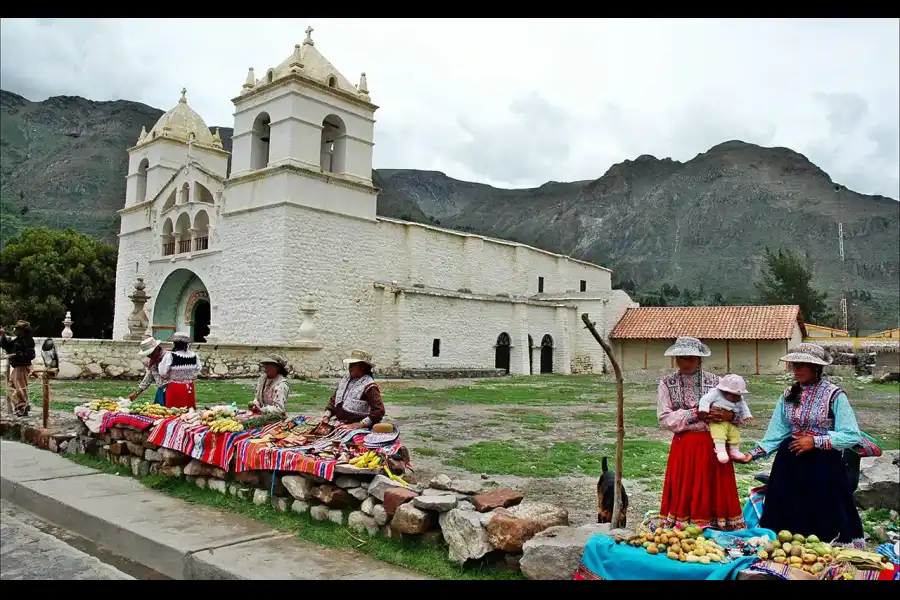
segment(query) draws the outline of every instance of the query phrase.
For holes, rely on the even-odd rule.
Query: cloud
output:
[[[893,19],[809,20],[492,19],[391,20],[337,19],[312,22],[317,48],[353,82],[365,70],[377,112],[375,163],[377,167],[436,169],[458,178],[506,186],[537,186],[547,180],[595,179],[615,163],[645,154],[686,161],[716,144],[733,138],[763,145],[787,146],[804,154],[836,180],[860,192],[900,197],[898,142],[900,135],[900,24]],[[3,19],[0,23],[0,86],[36,101],[52,95],[79,95],[95,100],[129,99],[167,110],[177,101],[181,86],[187,86],[189,103],[212,125],[231,125],[233,108],[229,100],[237,94],[251,65],[258,73],[281,62],[303,38],[307,22],[294,19]]]

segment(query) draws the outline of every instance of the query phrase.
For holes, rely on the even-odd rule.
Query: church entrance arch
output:
[[[553,338],[548,334],[543,336],[541,343],[541,349],[540,372],[542,374],[553,373]]]
[[[510,371],[511,338],[507,333],[503,332],[498,336],[495,348],[495,368],[504,370],[507,375],[511,372]]]
[[[209,332],[210,314],[210,302],[208,290],[202,280],[190,269],[176,269],[168,275],[157,293],[152,316],[154,336],[163,341],[168,340],[175,331],[184,331],[189,333],[194,341],[204,341]]]

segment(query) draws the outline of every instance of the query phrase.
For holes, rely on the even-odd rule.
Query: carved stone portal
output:
[[[128,297],[134,303],[134,310],[129,316],[127,321],[129,333],[125,336],[125,340],[139,342],[145,338],[146,332],[150,327],[150,322],[149,317],[144,309],[145,304],[149,301],[150,297],[145,291],[146,285],[142,278],[138,278],[133,285],[135,291]]]

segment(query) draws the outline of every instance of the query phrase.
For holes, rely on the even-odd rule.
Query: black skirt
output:
[[[862,523],[853,501],[853,492],[849,483],[845,464],[840,451],[815,449],[800,455],[794,454],[789,447],[794,438],[788,438],[780,446],[776,454],[766,492],[766,496],[760,526],[777,532],[786,530],[806,536],[815,534],[825,543],[836,540],[841,543],[849,543],[864,538]]]

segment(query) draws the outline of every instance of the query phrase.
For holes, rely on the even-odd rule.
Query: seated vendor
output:
[[[287,378],[288,372],[287,363],[285,359],[275,354],[259,362],[264,371],[260,377],[256,387],[254,400],[251,404],[251,408],[263,412],[285,412],[285,404],[290,392],[289,385]]]
[[[327,420],[333,417],[342,424],[356,424],[363,428],[370,428],[381,421],[386,413],[379,388],[373,377],[374,364],[369,354],[361,350],[352,350],[348,358],[342,360],[348,367],[348,374],[342,378],[327,405],[323,418]]]

